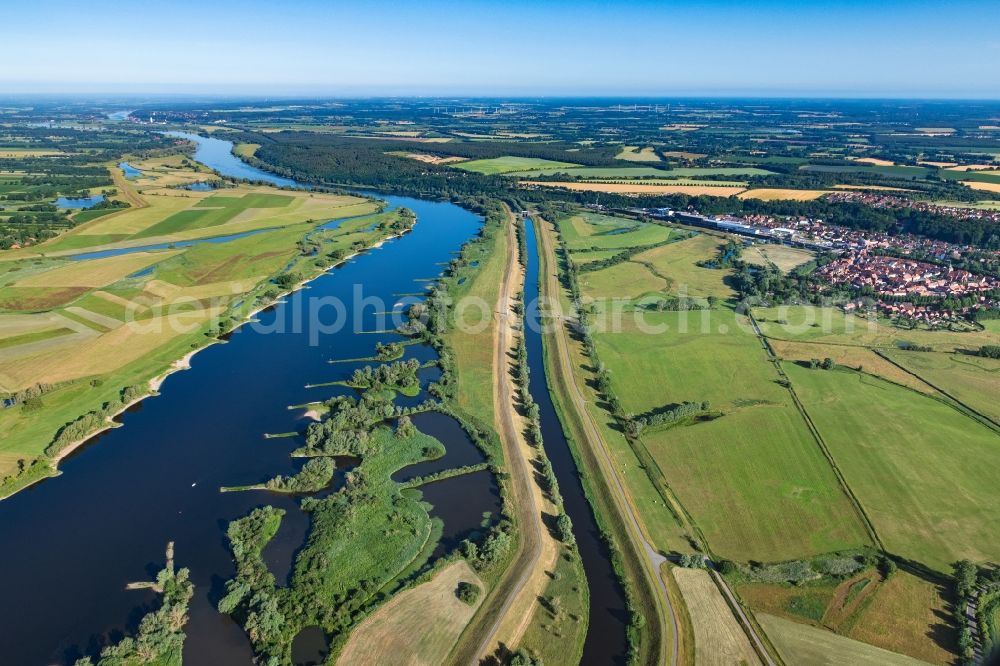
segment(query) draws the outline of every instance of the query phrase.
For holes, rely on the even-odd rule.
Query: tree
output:
[[[478,599],[481,593],[481,589],[473,583],[463,581],[458,584],[455,592],[458,599],[470,606],[474,605]]]

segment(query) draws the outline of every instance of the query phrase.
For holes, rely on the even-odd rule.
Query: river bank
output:
[[[258,493],[218,493],[219,486],[260,482],[278,474],[293,475],[301,464],[288,455],[302,443],[296,438],[265,440],[263,433],[299,430],[302,414],[286,407],[351,392],[345,388],[304,390],[307,381],[346,379],[356,363],[330,364],[332,358],[368,358],[376,341],[387,343],[400,340],[395,333],[355,335],[352,330],[374,330],[377,317],[370,309],[350,316],[357,324],[318,337],[310,344],[310,331],[292,325],[307,298],[354,299],[354,284],[364,285],[366,295],[394,304],[398,294],[413,291],[414,280],[436,274],[482,225],[479,217],[452,204],[388,196],[389,206],[412,209],[420,221],[410,232],[338,263],[338,267],[254,315],[263,329],[282,330],[281,334],[263,335],[256,326],[240,326],[224,345],[208,344],[190,359],[191,370],[170,372],[161,382],[157,399],[139,402],[119,416],[125,427],[109,429],[62,461],[63,474],[0,503],[0,583],[6,588],[0,604],[5,637],[18,636],[17,642],[0,639],[0,648],[11,663],[71,663],[120,632],[132,632],[137,610],[155,600],[142,591],[124,592],[125,582],[147,578],[145,563],[160,555],[164,541],[175,540],[179,560],[191,570],[196,589],[191,606],[184,657],[186,666],[244,666],[252,659],[243,629],[215,610],[220,582],[232,576],[233,564],[221,530],[262,502]],[[444,522],[448,539],[464,539],[466,516],[449,508],[463,505],[450,499],[468,483],[483,488],[484,501],[493,502],[494,486],[468,476],[435,483],[424,493]],[[284,530],[264,555],[286,572],[307,531],[307,521],[291,498],[267,496],[270,503],[287,511]],[[432,351],[415,344],[407,347],[408,356],[426,359]],[[60,613],[51,613],[50,600],[59,599]],[[442,434],[446,448],[463,447]],[[59,570],[59,577],[33,574]]]

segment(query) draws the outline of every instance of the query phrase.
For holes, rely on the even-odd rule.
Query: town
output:
[[[851,288],[859,296],[843,305],[845,311],[854,311],[860,307],[862,297],[871,299],[878,310],[891,317],[900,317],[928,324],[935,324],[969,317],[983,309],[997,309],[1000,304],[1000,276],[996,273],[1000,260],[1000,252],[901,233],[897,234],[851,229],[808,217],[780,217],[762,214],[703,216],[697,210],[677,211],[668,208],[630,208],[620,213],[714,229],[769,243],[778,243],[836,255],[834,260],[817,268],[814,275],[831,285]],[[997,215],[990,211],[974,211],[978,213]],[[590,204],[590,208],[599,209],[599,204]]]

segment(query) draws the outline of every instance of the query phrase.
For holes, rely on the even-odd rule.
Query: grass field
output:
[[[480,173],[486,175],[494,175],[538,169],[564,169],[577,168],[581,165],[565,162],[561,162],[537,158],[506,156],[498,158],[475,160],[452,164],[454,168]]]
[[[827,371],[807,369],[785,364],[785,369],[805,407],[850,485],[869,515],[886,546],[892,552],[946,572],[954,560],[994,561],[1000,558],[1000,535],[991,529],[1000,492],[994,472],[1000,464],[1000,439],[997,434],[942,402],[874,378],[843,370]]]
[[[645,319],[649,325],[666,324],[670,329],[655,336],[642,331],[626,317],[620,333],[606,332],[595,335],[600,356],[611,372],[612,382],[626,412],[640,414],[656,408],[685,401],[708,401],[725,415],[711,421],[643,434],[643,442],[675,493],[693,517],[718,555],[737,560],[777,561],[856,546],[866,542],[863,531],[838,483],[785,390],[777,385],[777,373],[758,342],[731,311],[717,310],[709,312],[647,313]]]
[[[730,666],[736,664],[756,665],[761,663],[747,637],[706,570],[675,568],[673,573],[690,615],[695,637],[695,664],[707,666]]]
[[[580,284],[581,292],[586,299],[596,300],[617,298],[632,299],[637,299],[648,293],[662,291],[668,286],[668,282],[653,274],[650,270],[641,264],[627,261],[598,271],[583,274],[580,278]]]
[[[936,386],[958,400],[996,421],[1000,423],[1000,406],[996,398],[1000,393],[1000,360],[961,354],[927,353],[918,353],[901,351],[890,351],[886,353],[894,361],[928,382]]]
[[[469,605],[458,599],[455,592],[460,582],[473,583],[483,590],[483,583],[464,560],[459,560],[445,567],[430,581],[399,594],[355,629],[340,655],[338,664],[363,664],[386,663],[429,666],[445,663],[448,654],[458,637],[482,601],[482,594],[475,604]]]
[[[581,213],[559,221],[560,232],[570,251],[599,249],[610,250],[650,245],[668,240],[674,232],[663,226],[639,223],[633,220],[587,212]]]
[[[669,282],[668,293],[676,294],[684,293],[692,297],[706,297],[710,295],[725,299],[735,296],[735,292],[724,283],[728,271],[706,268],[696,265],[701,261],[711,258],[723,243],[718,237],[700,234],[689,238],[641,253],[632,259],[637,262],[644,262],[650,264],[658,275],[664,276]]]
[[[486,424],[494,424],[493,389],[493,339],[495,324],[494,315],[508,250],[506,234],[498,231],[490,243],[481,247],[467,257],[468,262],[479,261],[478,269],[472,269],[470,265],[457,271],[453,278],[457,281],[465,278],[464,283],[451,287],[456,301],[463,298],[469,298],[470,306],[455,314],[464,325],[452,327],[448,334],[449,343],[454,355],[461,388],[457,400],[461,407]]]
[[[695,185],[685,184],[677,185],[664,183],[658,184],[637,181],[612,183],[604,182],[582,182],[522,181],[522,185],[526,185],[534,187],[552,187],[580,191],[606,192],[624,194],[686,194],[692,196],[706,195],[711,196],[729,196],[738,194],[744,191],[743,186],[707,185]]]
[[[579,558],[559,555],[543,594],[537,599],[534,607],[532,621],[525,632],[519,646],[541,660],[544,664],[574,666],[579,663],[580,656],[573,647],[582,648],[587,630],[589,609],[588,605],[589,593],[583,568]]]
[[[654,148],[649,146],[645,147],[629,146],[624,146],[620,152],[616,156],[617,159],[633,162],[657,162],[661,161]]]
[[[804,249],[775,244],[756,244],[744,250],[742,256],[743,260],[754,265],[763,266],[773,265],[786,274],[797,267],[810,261],[815,257],[815,253]]]
[[[801,624],[760,612],[756,617],[786,663],[798,666],[927,666],[925,662],[847,638],[826,630]]]
[[[884,318],[871,319],[858,315],[846,314],[838,308],[807,305],[794,305],[765,308],[755,308],[754,312],[765,335],[772,339],[895,349],[900,343],[908,342],[914,344],[930,346],[936,351],[973,350],[983,345],[996,344],[1000,341],[1000,330],[995,330],[988,326],[982,331],[931,331],[924,329],[900,329]]]

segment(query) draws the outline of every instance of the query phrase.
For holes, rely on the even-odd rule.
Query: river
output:
[[[410,233],[364,253],[311,282],[308,287],[256,316],[260,323],[238,329],[225,344],[209,346],[192,358],[191,369],[167,377],[159,396],[132,407],[119,419],[124,426],[98,436],[60,463],[62,473],[0,503],[0,663],[25,666],[72,663],[78,656],[98,654],[101,645],[134,630],[141,616],[159,603],[152,591],[125,591],[127,582],[150,579],[162,565],[165,543],[175,540],[177,565],[190,568],[195,587],[184,653],[185,666],[244,666],[252,657],[243,629],[214,609],[226,581],[234,571],[224,531],[229,522],[266,503],[288,510],[284,525],[264,554],[281,585],[309,526],[294,498],[261,492],[219,493],[219,486],[261,482],[277,474],[293,474],[301,464],[287,454],[301,443],[295,438],[264,439],[264,434],[304,429],[304,412],[287,408],[349,390],[335,387],[308,389],[304,385],[344,379],[363,362],[329,364],[329,360],[370,356],[376,343],[401,339],[392,333],[355,333],[381,329],[380,315],[434,274],[480,229],[481,218],[451,203],[367,193],[416,212],[418,222]],[[539,337],[528,337],[533,393],[542,410],[543,433],[577,536],[591,588],[591,621],[583,662],[606,665],[622,661],[625,617],[621,594],[583,493],[544,382]],[[485,471],[426,485],[425,496],[445,525],[438,555],[475,531],[486,512],[500,509],[496,481]],[[400,476],[481,461],[470,440],[451,418],[435,414],[414,418],[418,427],[442,440],[448,451],[444,460],[400,472]],[[230,142],[177,132],[198,143],[195,159],[226,175],[296,188],[299,184],[249,166],[232,155]],[[303,321],[312,301],[330,297],[346,303],[346,325],[336,332]],[[537,258],[533,235],[529,237],[529,277],[526,295],[537,294]],[[415,344],[406,347],[406,358],[432,359],[434,350]],[[355,312],[359,289],[382,302]],[[328,325],[336,315],[331,307],[319,319]],[[422,379],[434,379],[432,369]]]
[[[533,220],[525,221],[527,256],[524,294],[525,312],[525,337],[530,375],[529,391],[539,407],[544,448],[556,475],[566,512],[571,520],[590,592],[589,623],[581,664],[597,666],[626,663],[628,649],[626,635],[628,616],[624,591],[612,566],[609,548],[602,540],[592,509],[586,498],[571,451],[552,401],[544,366],[544,351],[540,326],[543,322],[540,316],[538,305],[540,279],[538,249]]]
[[[320,334],[316,346],[309,343],[317,331],[302,320],[311,300],[335,297],[348,304],[356,303],[355,287],[391,306],[399,300],[397,294],[418,291],[421,279],[435,275],[480,228],[481,218],[453,204],[382,195],[391,207],[404,206],[416,212],[418,222],[410,233],[364,253],[317,279],[282,303],[257,315],[261,324],[241,328],[224,344],[210,346],[193,357],[191,369],[166,378],[159,397],[143,401],[121,417],[122,427],[101,434],[61,463],[62,473],[0,503],[0,663],[21,666],[70,663],[83,654],[96,654],[102,642],[134,630],[140,617],[159,602],[153,592],[124,590],[128,582],[149,579],[162,564],[166,542],[175,541],[178,566],[190,567],[195,587],[184,657],[186,666],[249,665],[250,647],[240,627],[214,609],[225,581],[234,572],[224,530],[230,521],[267,502],[288,510],[289,531],[304,535],[306,527],[294,499],[266,493],[219,493],[219,486],[261,482],[277,474],[291,474],[302,464],[287,455],[300,443],[294,439],[264,439],[264,434],[305,428],[304,412],[286,408],[348,390],[336,387],[305,389],[306,384],[345,379],[360,363],[326,363],[332,359],[369,357],[376,343],[401,339],[393,334],[356,334],[353,308],[347,307],[347,325],[337,332]],[[217,152],[204,159],[220,172],[251,179],[284,181],[250,168],[227,153],[240,169],[231,171]],[[451,452],[472,445],[458,428],[428,425]],[[302,538],[267,550],[269,563],[286,569]],[[378,330],[380,305],[360,312],[362,330]],[[464,532],[445,507],[433,513],[444,518],[446,534]],[[481,494],[488,510],[495,508],[495,487],[489,479]],[[432,350],[411,344],[406,357],[431,358]],[[334,321],[333,307],[319,313],[324,324]],[[440,495],[440,485],[428,494]]]

